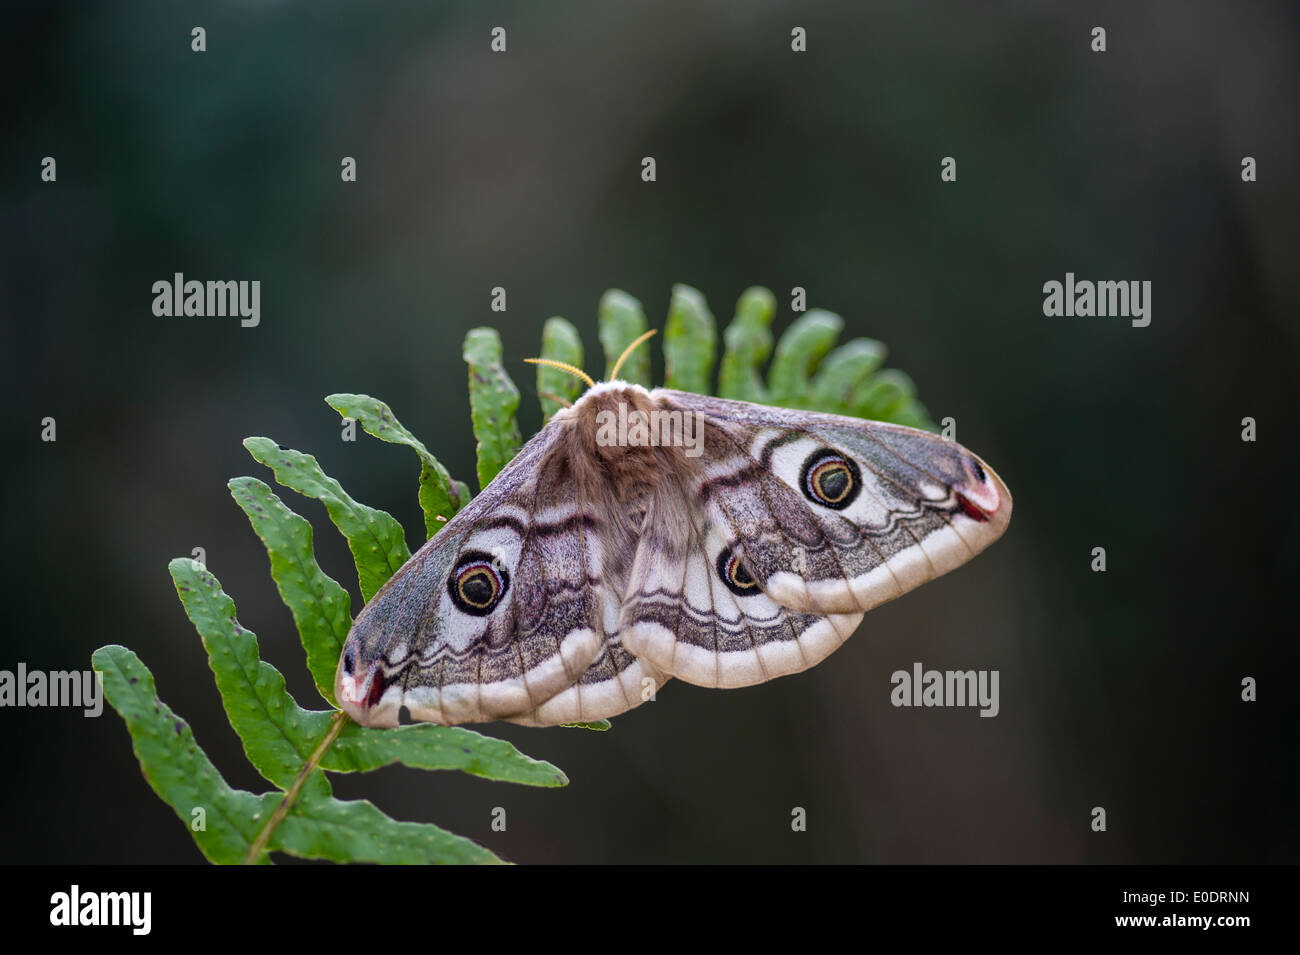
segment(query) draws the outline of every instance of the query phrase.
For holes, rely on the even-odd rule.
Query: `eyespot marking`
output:
[[[761,592],[757,583],[734,551],[729,547],[724,549],[719,553],[716,563],[716,569],[719,577],[731,592],[739,596],[751,596]]]
[[[827,447],[813,452],[805,461],[800,472],[800,488],[805,497],[814,503],[837,510],[847,508],[858,496],[862,487],[860,471],[856,463],[850,458]]]
[[[448,579],[448,589],[453,602],[461,611],[474,616],[486,616],[496,608],[509,588],[510,580],[509,574],[494,556],[478,551],[468,551],[463,553]]]

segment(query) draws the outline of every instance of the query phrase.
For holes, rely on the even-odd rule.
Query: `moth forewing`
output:
[[[706,445],[705,468],[696,490],[709,519],[743,556],[744,562],[762,588],[781,605],[812,614],[865,612],[963,564],[998,538],[1008,525],[1013,503],[1004,483],[980,458],[953,441],[915,429],[829,414],[789,410],[660,390],[668,401],[705,412],[714,436]]]

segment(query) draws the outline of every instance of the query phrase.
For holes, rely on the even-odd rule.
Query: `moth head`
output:
[[[525,362],[553,367],[566,372],[582,380],[590,390],[598,384],[580,368],[568,363],[546,358],[527,358]],[[628,344],[610,370],[608,380],[612,382],[617,380],[618,373],[627,359],[636,348],[655,334],[657,330],[652,329],[644,333]],[[546,396],[569,408],[570,403],[559,396],[547,394]]]
[[[573,404],[553,394],[546,395],[564,406],[550,420],[563,426],[566,434],[564,460],[574,483],[598,495],[608,491],[611,498],[600,505],[619,534],[625,536],[633,530],[633,514],[643,514],[645,510],[622,506],[648,497],[664,475],[682,470],[682,458],[697,458],[703,453],[705,436],[701,414],[692,415],[679,408],[665,408],[643,385],[618,379],[619,370],[636,348],[656,333],[651,329],[630,343],[610,368],[608,380],[597,382],[576,366],[544,358],[525,359],[531,363],[555,367],[581,379],[588,387]]]

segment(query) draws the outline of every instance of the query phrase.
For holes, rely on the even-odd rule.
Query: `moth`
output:
[[[403,705],[413,719],[447,725],[498,720],[537,726],[592,721],[620,714],[647,700],[672,677],[706,687],[739,688],[805,670],[828,656],[852,635],[867,611],[963,564],[1001,536],[1010,521],[1013,500],[991,467],[954,441],[907,427],[642,386],[617,379],[617,365],[608,381],[592,385],[571,407],[560,409],[503,470],[408,561],[364,607],[345,641],[336,677],[336,697],[349,716],[367,726],[396,726]]]

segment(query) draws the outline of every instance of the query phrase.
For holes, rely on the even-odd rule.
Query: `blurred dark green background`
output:
[[[973,564],[869,615],[851,643],[811,672],[728,693],[674,683],[607,733],[491,728],[570,774],[570,787],[546,792],[400,768],[335,780],[340,796],[369,798],[398,818],[437,822],[518,861],[1243,862],[1296,861],[1296,469],[1298,29],[1292,3],[1103,5],[1085,14],[1066,5],[663,3],[19,3],[4,13],[3,272],[5,623],[0,668],[86,669],[93,648],[114,641],[134,647],[232,785],[262,789],[223,715],[201,645],[176,599],[165,563],[198,547],[301,700],[313,697],[289,615],[274,591],[263,549],[224,487],[230,476],[266,473],[239,445],[255,433],[311,453],[360,500],[395,513],[420,543],[414,455],[365,437],[347,444],[322,396],[340,390],[378,395],[459,476],[473,480],[473,454],[460,341],[477,324],[501,328],[529,434],[539,423],[531,368],[545,317],[560,313],[579,325],[596,371],[595,305],[607,286],[636,294],[659,325],[674,281],[700,287],[723,322],[746,285],[772,287],[787,326],[791,286],[846,318],[846,334],[883,338],[935,417],[955,416],[960,439],[995,465],[1016,496],[1009,534]],[[188,833],[141,778],[120,719],[58,710],[0,710],[4,862],[199,861]],[[889,706],[889,675],[910,665],[1001,670],[1001,716]],[[1082,278],[1152,280],[1153,322],[1043,317],[1041,285],[1070,271]],[[178,271],[197,279],[261,279],[262,321],[154,318],[150,285]],[[319,558],[360,603],[346,550],[319,505],[284,495],[317,525]],[[1238,701],[1245,675],[1259,678],[1259,703]],[[340,157],[357,157],[359,182],[340,182]],[[508,288],[508,313],[489,311],[490,288]],[[940,157],[957,158],[958,182],[940,183]],[[1090,809],[1107,807],[1109,832],[1090,832]],[[1092,26],[1108,28],[1108,52],[1089,51]],[[1107,547],[1109,572],[1089,571],[1092,547]],[[809,52],[790,52],[791,27],[807,28]],[[1244,415],[1259,419],[1259,442],[1239,440]],[[42,417],[57,418],[58,443],[39,441]],[[658,182],[640,182],[641,156],[657,159]],[[207,28],[207,53],[190,52],[192,26]],[[488,50],[496,25],[508,29],[508,53]],[[807,808],[808,832],[791,832],[791,807]],[[58,183],[38,179],[45,155],[57,158]],[[1240,181],[1245,155],[1258,159],[1259,182]],[[508,832],[489,831],[496,805],[508,808]]]

